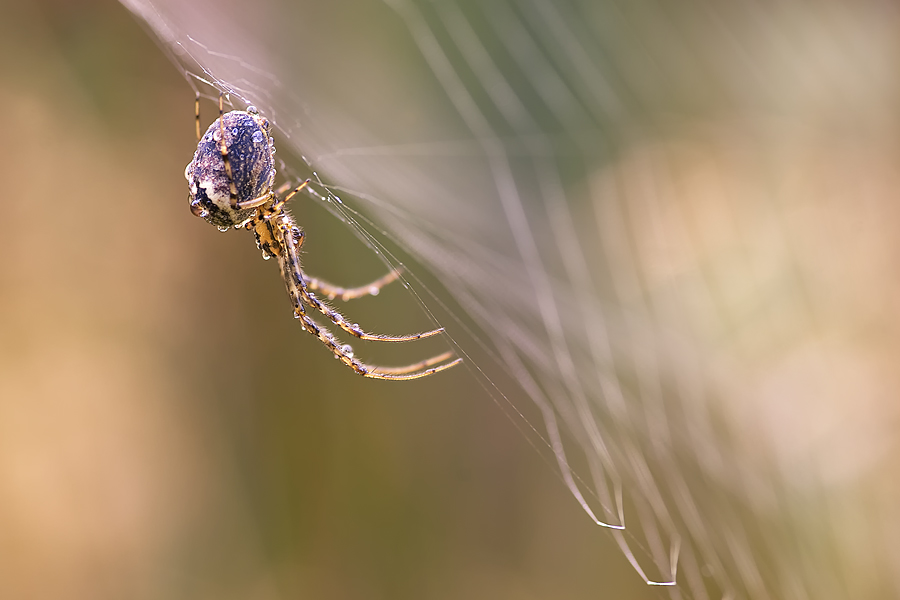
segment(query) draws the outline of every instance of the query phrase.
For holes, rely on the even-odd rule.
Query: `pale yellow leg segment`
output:
[[[320,291],[330,299],[340,298],[342,301],[346,301],[368,295],[377,295],[383,287],[399,279],[401,271],[397,269],[378,279],[368,284],[354,288],[342,288],[313,277],[309,277],[308,282],[308,288],[314,291]]]

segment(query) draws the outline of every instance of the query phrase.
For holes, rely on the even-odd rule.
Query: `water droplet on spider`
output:
[[[215,129],[212,135],[214,141],[219,141],[221,137],[221,132],[218,128],[216,129]]]
[[[374,286],[371,286],[368,291],[370,296],[376,296],[379,294],[380,290],[378,287]]]
[[[255,131],[252,137],[252,141],[255,143],[260,143],[262,142],[264,138],[264,134],[260,131]]]
[[[246,110],[247,113],[252,114],[258,114],[258,108],[253,105],[249,105]]]
[[[234,128],[233,128],[231,132],[233,136],[237,136],[239,131],[240,130],[236,127]]]
[[[217,226],[217,229],[221,232],[227,232],[229,229],[229,227],[225,226]]]
[[[353,351],[352,347],[348,344],[341,346],[341,352],[346,356],[350,358],[354,357],[353,356]]]

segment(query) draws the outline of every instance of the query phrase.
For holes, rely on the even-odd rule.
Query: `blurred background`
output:
[[[781,598],[894,598],[900,593],[898,401],[898,93],[900,12],[890,2],[682,3],[549,2],[224,3],[110,2],[48,1],[0,4],[0,99],[6,112],[0,162],[7,212],[0,244],[0,592],[3,598]],[[410,383],[374,382],[355,376],[295,324],[276,265],[262,261],[249,233],[220,233],[189,212],[183,171],[194,150],[193,89],[203,92],[202,127],[215,119],[214,86],[227,90],[237,108],[251,101],[274,121],[281,173],[292,180],[319,173],[321,197],[332,191],[372,220],[359,230],[340,222],[357,215],[309,196],[292,203],[306,234],[306,271],[338,284],[359,286],[387,269],[359,235],[370,234],[412,269],[417,297],[398,284],[341,309],[372,332],[397,333],[429,328],[419,296],[467,355],[466,367]],[[443,351],[445,341],[430,340],[400,348],[354,345],[366,362],[398,365]],[[621,536],[595,526],[572,497],[580,494],[599,520],[628,524]],[[669,580],[673,547],[679,549],[677,588],[652,588],[642,579]]]

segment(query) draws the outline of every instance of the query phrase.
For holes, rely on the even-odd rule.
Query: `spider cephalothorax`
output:
[[[451,351],[405,367],[384,367],[367,365],[356,359],[350,346],[341,344],[333,335],[310,318],[305,307],[316,310],[345,332],[362,340],[389,341],[408,341],[434,336],[443,332],[442,328],[411,335],[395,336],[367,333],[356,324],[349,324],[344,317],[317,297],[314,292],[320,291],[330,299],[348,300],[366,295],[375,295],[384,286],[401,277],[398,269],[368,285],[346,289],[307,276],[300,266],[299,251],[305,235],[284,208],[286,202],[310,183],[308,179],[281,199],[274,189],[274,146],[268,122],[255,108],[223,114],[223,96],[219,96],[219,118],[200,136],[199,93],[195,103],[196,129],[198,147],[191,162],[186,166],[185,175],[189,183],[191,211],[224,231],[232,227],[252,230],[264,258],[277,258],[282,276],[293,304],[295,317],[299,319],[304,330],[316,336],[342,362],[364,377],[391,380],[409,380],[427,376],[459,364],[462,359],[454,358]]]

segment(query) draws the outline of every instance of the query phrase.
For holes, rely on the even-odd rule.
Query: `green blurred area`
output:
[[[0,253],[0,598],[343,598],[352,599],[641,597],[648,593],[613,544],[587,522],[555,475],[463,368],[409,384],[373,382],[355,376],[295,324],[275,265],[262,261],[249,233],[220,233],[189,213],[183,170],[195,147],[192,91],[129,13],[116,3],[60,2],[6,3],[0,23],[0,98],[5,114],[0,160],[5,200]],[[308,200],[299,200],[293,210],[308,233],[307,262],[312,273],[339,284],[355,285],[381,275],[384,267],[334,219]],[[413,299],[399,287],[351,304],[345,311],[371,330],[390,333],[428,327]],[[365,360],[390,363],[433,354],[440,345],[425,343],[400,350],[356,347]],[[215,118],[212,103],[203,103],[203,126]]]

